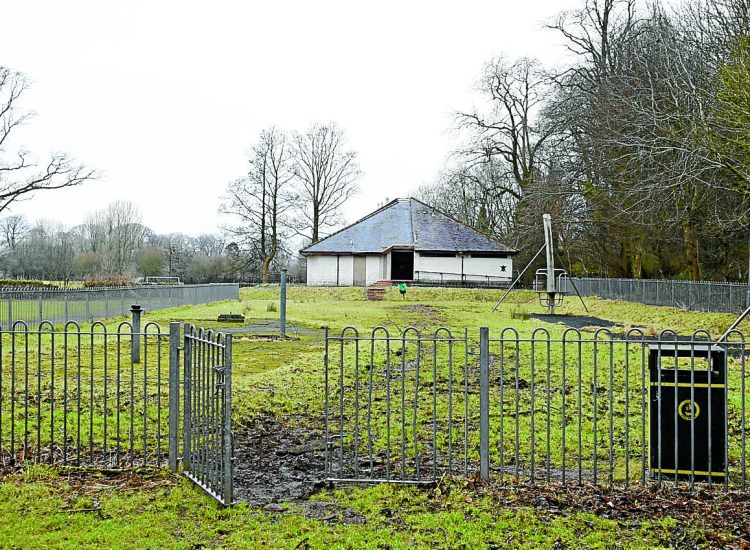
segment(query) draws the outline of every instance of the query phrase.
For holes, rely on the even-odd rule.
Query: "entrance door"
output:
[[[365,286],[366,282],[366,256],[353,256],[353,286]]]
[[[413,280],[414,276],[414,251],[393,251],[391,257],[391,280]]]

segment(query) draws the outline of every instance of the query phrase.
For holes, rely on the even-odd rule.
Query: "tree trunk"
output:
[[[319,210],[317,204],[313,204],[312,235],[312,243],[316,243],[319,239]]]
[[[684,246],[685,257],[688,264],[689,273],[691,280],[702,280],[702,273],[699,256],[699,242],[695,234],[694,230],[690,221],[686,220],[683,224]]]
[[[635,240],[631,242],[632,250],[632,262],[631,266],[633,278],[640,279],[643,277],[642,269],[643,265],[643,248],[641,240]]]
[[[270,264],[273,260],[276,254],[277,250],[277,238],[272,238],[271,250],[269,252],[264,258],[262,264],[262,279],[263,283],[268,283],[269,281]]]

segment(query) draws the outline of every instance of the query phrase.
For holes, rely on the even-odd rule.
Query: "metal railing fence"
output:
[[[581,295],[636,302],[648,305],[669,306],[695,311],[737,313],[741,312],[749,305],[748,300],[750,288],[747,284],[714,282],[708,281],[688,281],[645,279],[599,278],[575,278],[573,282]],[[572,294],[576,292],[569,280],[562,278],[561,290]]]
[[[165,461],[169,445],[167,439],[169,424],[169,342],[156,323],[147,323],[142,332],[134,332],[130,322],[120,323],[114,332],[98,321],[86,330],[73,321],[56,330],[48,320],[32,328],[22,321],[15,321],[10,329],[0,329],[0,465],[7,467],[30,461],[66,465],[104,467],[160,466]],[[140,357],[134,362],[131,345],[134,339],[140,340]]]
[[[231,336],[185,325],[183,335],[178,322],[170,322],[169,333],[163,333],[155,322],[147,323],[141,332],[129,322],[121,322],[114,331],[101,322],[94,322],[88,329],[71,320],[60,329],[47,320],[32,328],[22,321],[16,321],[9,330],[0,328],[0,468],[11,468],[30,463],[106,468],[159,467],[167,465],[176,472],[180,458],[186,475],[224,505],[232,502]]]
[[[65,323],[69,321],[90,322],[107,319],[127,314],[132,304],[138,304],[148,311],[171,308],[186,305],[197,305],[218,301],[239,299],[239,285],[235,283],[221,284],[145,286],[98,289],[48,289],[26,290],[0,290],[0,326],[7,327],[18,321],[37,324],[47,321],[54,323]]]
[[[683,338],[668,330],[652,338],[635,329],[621,335],[602,329],[593,334],[570,329],[557,338],[541,327],[525,338],[512,328],[497,330],[481,329],[478,349],[465,332],[456,336],[444,327],[426,335],[413,328],[392,336],[383,326],[362,335],[350,326],[336,336],[326,335],[325,426],[326,450],[326,478],[331,481],[432,482],[446,474],[463,475],[478,471],[483,479],[516,482],[588,483],[610,487],[653,482],[693,486],[698,483],[747,490],[747,359],[750,349],[742,334],[734,331],[727,342],[715,343],[704,330]]]

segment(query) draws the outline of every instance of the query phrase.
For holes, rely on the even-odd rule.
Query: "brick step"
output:
[[[368,287],[366,294],[368,300],[380,301],[385,299],[385,295],[386,287],[384,286],[376,286],[377,284]]]

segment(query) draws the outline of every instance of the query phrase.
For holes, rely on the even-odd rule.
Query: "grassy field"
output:
[[[391,486],[330,488],[319,491],[309,499],[264,508],[241,504],[224,510],[181,477],[149,470],[120,473],[32,466],[6,473],[0,486],[0,547],[135,547],[409,548],[671,547],[715,544],[719,541],[738,541],[738,535],[698,514],[688,517],[668,507],[658,513],[628,510],[626,514],[603,514],[572,499],[568,504],[528,499],[524,489],[509,493],[459,477],[427,489]],[[288,321],[304,330],[326,326],[337,332],[349,324],[364,332],[383,325],[394,334],[411,325],[426,333],[444,325],[461,333],[466,326],[472,345],[476,345],[479,326],[514,327],[525,337],[540,325],[559,338],[566,327],[523,317],[542,310],[535,302],[535,294],[518,292],[494,315],[490,310],[499,296],[498,291],[410,288],[405,301],[363,302],[361,289],[310,289],[291,286],[288,297]],[[250,425],[256,418],[272,416],[280,425],[320,430],[323,344],[320,335],[302,330],[295,339],[276,340],[237,336],[234,342],[234,415],[239,427]],[[704,327],[717,336],[733,320],[731,315],[702,314],[607,301],[588,300],[590,315],[622,323],[623,330],[635,325],[651,335],[670,327],[685,335]],[[247,324],[279,316],[268,306],[278,301],[278,287],[243,289],[240,301],[147,313],[145,321],[159,323],[165,332],[171,319],[216,329],[218,313],[243,313]],[[567,300],[562,312],[584,314],[579,302]],[[117,319],[108,325],[116,331]]]

